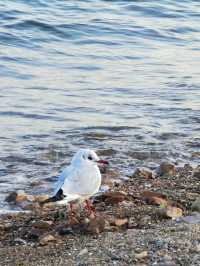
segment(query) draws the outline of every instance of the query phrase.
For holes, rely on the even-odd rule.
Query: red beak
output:
[[[108,161],[104,160],[100,160],[96,161],[97,163],[102,164],[108,165],[109,164]]]

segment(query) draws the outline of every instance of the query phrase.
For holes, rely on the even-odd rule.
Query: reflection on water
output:
[[[199,47],[200,35],[200,3],[196,1],[127,1],[60,1],[56,0],[48,1],[39,0],[29,1],[7,1],[0,5],[0,80],[1,84],[0,119],[1,128],[0,141],[0,202],[12,189],[24,189],[32,191],[34,187],[37,193],[51,191],[51,184],[61,166],[70,160],[71,155],[80,147],[88,146],[98,150],[114,150],[110,155],[113,166],[120,169],[125,174],[133,170],[136,165],[155,165],[165,158],[180,162],[188,160],[197,164],[200,157],[192,155],[199,150],[200,133],[200,91],[199,87],[200,79]]]

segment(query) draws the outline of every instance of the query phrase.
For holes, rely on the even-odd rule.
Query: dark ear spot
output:
[[[93,159],[91,155],[89,155],[88,158],[90,160],[92,160]]]

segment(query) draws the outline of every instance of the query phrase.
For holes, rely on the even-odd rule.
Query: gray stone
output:
[[[200,212],[200,197],[196,198],[196,199],[192,204],[191,209],[192,207],[192,210]]]
[[[200,165],[199,165],[194,169],[193,173],[193,177],[198,178],[200,178]]]

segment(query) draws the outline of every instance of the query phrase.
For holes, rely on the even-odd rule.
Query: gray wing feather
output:
[[[65,180],[69,174],[69,173],[71,170],[71,166],[67,166],[69,167],[64,168],[58,177],[58,179],[56,183],[54,191],[54,195],[56,194],[63,185],[65,181]]]

